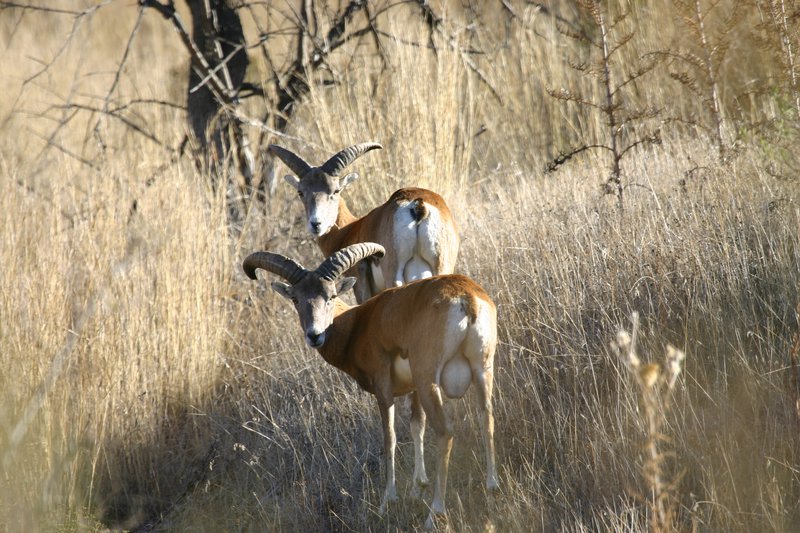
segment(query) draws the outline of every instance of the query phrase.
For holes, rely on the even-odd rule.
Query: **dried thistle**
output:
[[[650,363],[642,367],[639,373],[639,379],[645,388],[649,388],[653,387],[661,376],[661,366],[657,363]]]
[[[665,377],[667,381],[667,385],[669,389],[672,389],[678,377],[682,370],[682,364],[685,357],[685,353],[671,345],[667,345],[666,366],[666,370]]]
[[[672,454],[661,449],[670,440],[662,433],[662,428],[665,424],[673,389],[681,372],[685,354],[673,346],[668,344],[663,366],[655,362],[643,364],[636,352],[636,341],[639,319],[637,313],[632,313],[632,334],[623,329],[618,332],[615,340],[611,346],[636,382],[639,390],[641,409],[640,414],[646,435],[643,451],[643,463],[641,471],[646,488],[647,500],[651,513],[650,519],[652,532],[671,531],[677,502],[675,495],[680,475],[671,480],[665,479],[664,462]]]

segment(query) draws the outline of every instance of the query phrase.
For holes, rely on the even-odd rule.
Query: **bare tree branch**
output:
[[[88,10],[81,11],[62,9],[64,8],[56,8],[45,6],[37,6],[29,4],[25,4],[4,0],[0,0],[0,10],[15,8],[13,9],[21,9],[27,11],[43,12],[56,14],[69,15],[76,17],[84,15]],[[96,9],[94,5],[91,9],[92,10]]]
[[[226,86],[212,71],[211,67],[203,54],[199,49],[186,28],[176,10],[174,4],[174,0],[168,0],[168,4],[162,4],[157,0],[139,0],[141,6],[153,8],[172,24],[193,60],[197,62],[200,76],[208,76],[209,80],[208,87],[221,102],[230,103],[230,96],[226,91]]]
[[[571,149],[570,151],[561,153],[549,163],[545,166],[545,172],[550,173],[555,171],[562,165],[577,155],[585,151],[592,149],[602,149],[607,151],[611,151],[611,148],[603,144],[592,144],[588,145],[583,145],[579,147]]]
[[[86,111],[106,117],[110,117],[122,122],[125,126],[141,135],[163,148],[168,148],[166,144],[162,141],[154,134],[146,130],[118,112],[118,110],[112,110],[102,107],[97,107],[83,104],[71,103],[69,104],[51,106],[55,109],[70,110],[81,110]]]
[[[437,15],[426,0],[417,0],[417,3],[423,15],[423,20],[429,28],[431,37],[430,39],[431,47],[435,50],[433,43],[432,36],[434,33],[438,33],[452,50],[458,52],[466,66],[476,74],[481,82],[487,87],[494,98],[502,105],[504,105],[503,100],[499,92],[480,68],[457,44],[454,37],[446,35],[442,27],[442,18]]]
[[[105,97],[99,118],[95,124],[93,130],[96,136],[100,139],[100,123],[103,117],[109,115],[108,111],[111,98],[117,87],[131,50],[134,39],[140,27],[144,12],[144,7],[140,7],[138,13],[135,23],[128,40],[114,77]],[[105,150],[105,143],[101,141],[101,144]]]

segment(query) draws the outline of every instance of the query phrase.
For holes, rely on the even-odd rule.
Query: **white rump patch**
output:
[[[397,261],[397,270],[394,274],[393,282],[395,287],[406,283],[404,272],[406,264],[414,257],[417,237],[417,223],[412,214],[408,208],[409,202],[404,202],[399,205],[399,209],[395,212],[394,225],[394,244]]]
[[[477,369],[490,370],[492,367],[492,362],[486,360],[486,354],[497,341],[497,331],[496,320],[491,308],[491,304],[479,298],[476,300],[477,306],[477,317],[467,333],[463,348],[463,354],[473,370],[480,371]]]
[[[399,208],[395,215],[395,231],[394,240],[397,259],[397,270],[394,274],[394,286],[400,286],[408,282],[450,272],[437,272],[440,250],[438,244],[447,238],[447,229],[437,208],[429,204],[424,204],[428,215],[418,223],[413,216],[409,207],[413,202],[406,201],[399,204]]]
[[[474,335],[476,341],[483,347],[496,342],[497,330],[495,321],[490,315],[490,305],[485,301],[477,298],[477,308],[478,308],[476,320],[472,328]]]
[[[443,356],[443,365],[436,380],[443,390],[445,395],[450,398],[459,398],[463,396],[471,383],[471,370],[469,362],[465,359],[462,353],[463,345],[470,327],[469,320],[464,311],[463,305],[460,298],[452,301],[448,316],[444,337]]]
[[[440,250],[436,244],[446,239],[447,230],[443,221],[439,210],[435,207],[429,204],[425,204],[428,211],[428,216],[420,222],[418,229],[416,253],[420,259],[430,264],[431,275],[446,274],[450,272],[439,272],[435,271],[439,262]]]

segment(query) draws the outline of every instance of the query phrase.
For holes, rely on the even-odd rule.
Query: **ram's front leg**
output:
[[[411,418],[410,423],[412,436],[414,444],[415,461],[412,490],[411,495],[418,498],[421,494],[421,488],[428,485],[429,481],[426,473],[424,461],[424,438],[426,419],[425,413],[421,406],[417,392],[415,391],[410,394],[411,410]]]
[[[397,494],[395,474],[395,456],[396,438],[394,424],[394,405],[393,396],[391,390],[391,385],[389,382],[388,386],[380,387],[384,390],[376,390],[376,396],[382,421],[384,442],[384,457],[386,484],[384,493],[379,511],[381,515],[385,514],[389,502],[397,501]]]

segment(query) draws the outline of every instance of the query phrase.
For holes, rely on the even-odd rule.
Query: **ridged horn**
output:
[[[367,142],[348,147],[337,153],[319,168],[330,176],[338,176],[342,170],[363,154],[374,149],[383,149],[381,144],[373,142]]]
[[[260,268],[273,273],[285,279],[292,285],[296,284],[304,275],[307,271],[300,264],[293,260],[282,255],[270,252],[255,252],[246,257],[243,263],[243,269],[249,278],[256,279],[256,269]]]
[[[301,180],[312,168],[309,164],[305,162],[302,158],[285,148],[274,144],[270,144],[267,149],[272,152],[280,158]]]
[[[353,266],[360,261],[374,255],[381,257],[385,254],[385,250],[383,246],[375,243],[358,243],[346,247],[340,250],[329,257],[316,269],[316,273],[322,278],[332,282]]]

